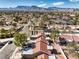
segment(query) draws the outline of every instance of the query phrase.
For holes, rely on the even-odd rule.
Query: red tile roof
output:
[[[72,40],[73,42],[73,40],[77,42],[79,42],[79,36],[75,35],[62,35],[59,37],[65,38],[67,40]]]
[[[58,44],[54,43],[53,46],[57,51],[61,53],[62,54],[57,54],[56,57],[58,59],[65,59],[62,53],[61,52],[60,48],[61,48]]]

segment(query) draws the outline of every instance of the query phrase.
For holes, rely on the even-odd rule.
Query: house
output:
[[[37,57],[37,59],[49,59],[54,58],[55,59],[55,55],[52,55],[50,50],[54,49],[53,48],[52,46],[48,45],[47,40],[45,38],[44,34],[39,34],[36,36],[38,36],[36,40],[36,42],[27,43],[25,47],[23,49],[22,55],[24,58],[31,59],[35,59],[33,58]]]
[[[53,42],[54,43],[52,43],[51,42],[52,41],[46,40],[46,37],[44,33],[39,33],[37,34],[32,36],[28,38],[27,42],[24,43],[26,44],[23,44],[22,48],[21,46],[22,50],[21,50],[17,48],[15,50],[10,58],[11,59],[22,59],[20,58],[27,59],[36,59],[34,58],[39,59],[66,59],[66,56],[65,56],[63,51],[59,45]],[[48,44],[50,43],[51,43],[51,44]]]
[[[75,41],[75,42],[79,43],[79,35],[77,34],[78,35],[74,34],[64,34],[59,36],[62,38],[64,38],[64,40],[68,41],[66,42],[71,42]]]
[[[48,44],[51,42],[47,40],[46,39],[45,34],[43,33],[38,33],[35,40],[33,41],[34,40],[30,40],[26,43],[25,44],[24,46],[23,44],[22,53],[23,54],[21,54],[24,59],[35,59],[33,58],[40,59],[66,59],[66,56],[65,56],[63,51],[59,45],[52,43],[53,44]]]

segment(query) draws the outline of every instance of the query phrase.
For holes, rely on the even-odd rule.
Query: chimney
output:
[[[35,53],[39,54],[37,55],[37,59],[48,59],[48,53],[47,46],[47,42],[45,38],[45,35],[43,33],[39,33],[41,34],[38,34],[38,36],[36,40],[36,48],[34,49],[34,53]]]

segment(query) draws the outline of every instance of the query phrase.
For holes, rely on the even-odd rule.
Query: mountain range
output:
[[[44,12],[53,11],[57,11],[55,10],[60,11],[79,11],[79,9],[73,8],[66,8],[54,7],[49,7],[47,8],[35,6],[18,6],[14,8],[0,8],[0,11],[37,11]]]

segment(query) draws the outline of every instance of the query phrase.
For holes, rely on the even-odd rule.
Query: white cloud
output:
[[[53,6],[59,6],[64,5],[64,2],[55,2],[54,1]]]
[[[79,0],[70,0],[70,2],[79,2]]]
[[[44,7],[48,4],[41,4],[39,5],[37,6],[39,7]]]

